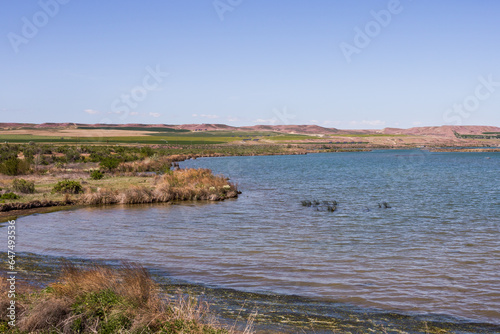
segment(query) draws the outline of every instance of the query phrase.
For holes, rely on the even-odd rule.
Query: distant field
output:
[[[134,127],[125,127],[120,129],[104,127],[97,128],[91,127],[81,127],[70,131],[66,129],[49,131],[45,130],[30,129],[31,134],[25,132],[20,134],[15,131],[12,135],[7,131],[0,132],[0,142],[21,143],[35,142],[40,143],[92,143],[155,144],[195,145],[206,144],[220,144],[241,141],[249,141],[254,142],[266,140],[278,141],[281,142],[314,139],[320,138],[315,136],[283,134],[276,132],[260,132],[262,131],[247,132],[213,131],[193,132],[186,130],[179,130],[162,128],[158,129]],[[95,136],[92,136],[92,132],[95,132]],[[118,136],[116,131],[120,131]]]
[[[331,137],[408,137],[408,135],[402,134],[332,134],[327,136]]]
[[[166,128],[146,127],[110,127],[103,126],[101,127],[79,127],[76,129],[93,130],[119,130],[140,131],[161,132],[175,132],[177,133],[190,132],[189,130],[177,129]]]

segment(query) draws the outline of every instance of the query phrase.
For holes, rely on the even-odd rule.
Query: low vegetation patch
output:
[[[6,193],[5,193],[1,195],[0,196],[0,200],[16,200],[21,198],[20,196],[14,193],[10,192]]]
[[[237,189],[235,185],[229,182],[226,177],[213,175],[210,169],[181,169],[169,174],[164,175],[157,180],[157,188],[155,189],[156,195],[160,197],[167,195],[177,200],[194,200],[198,199],[219,200],[237,196]]]
[[[59,181],[53,188],[53,193],[78,194],[83,192],[83,188],[80,182],[72,180],[62,180],[64,181]]]
[[[17,156],[11,156],[3,161],[0,165],[0,173],[12,176],[14,176],[26,173],[30,168],[30,164],[28,161],[17,158]]]
[[[103,168],[108,169],[106,170],[111,171],[117,168],[121,161],[119,160],[121,159],[111,157],[107,157],[101,160],[99,165]]]
[[[80,197],[80,204],[86,204],[138,204],[162,202],[166,202],[174,200],[206,200],[217,201],[237,197],[238,193],[237,186],[229,182],[226,177],[213,175],[209,169],[179,169],[164,175],[155,177],[153,186],[132,185],[125,189],[120,190],[104,187],[96,189],[87,188],[86,192]]]
[[[35,185],[33,181],[28,181],[24,179],[14,179],[12,186],[15,191],[22,193],[31,194],[35,192]]]
[[[164,173],[169,173],[172,163],[184,160],[191,156],[177,155],[173,155],[165,156],[153,154],[141,160],[130,162],[122,163],[117,167],[117,171],[125,173],[157,172]]]
[[[91,172],[90,170],[90,175],[91,179],[95,180],[99,180],[103,178],[104,177],[104,173],[99,170],[92,170]]]
[[[7,309],[10,301],[5,293],[0,296],[0,332],[5,333],[144,333],[196,333],[205,334],[232,333],[235,332],[220,325],[209,312],[208,304],[191,297],[180,297],[174,300],[166,299],[160,288],[150,277],[145,269],[136,265],[124,264],[118,269],[102,266],[96,266],[85,270],[70,266],[66,267],[57,282],[40,291],[22,292],[16,297],[16,327],[8,326]],[[7,291],[7,281],[3,280],[0,284],[3,291]]]

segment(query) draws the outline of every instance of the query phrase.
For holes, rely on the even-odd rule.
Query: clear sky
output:
[[[452,124],[500,126],[500,1],[430,0],[353,1],[345,0],[161,0],[140,1],[96,0],[2,0],[0,15],[0,122],[162,123],[169,124],[196,123],[223,123],[236,126],[262,124],[312,124],[341,128],[371,128],[424,126]]]

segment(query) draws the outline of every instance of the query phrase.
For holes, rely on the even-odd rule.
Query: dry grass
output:
[[[183,161],[192,157],[194,157],[190,155],[171,155],[167,156],[155,156],[146,158],[142,160],[130,162],[122,163],[118,166],[116,170],[117,172],[126,173],[154,172],[159,171],[165,171],[169,169],[173,162]]]
[[[152,280],[144,268],[130,264],[125,264],[116,269],[98,265],[85,270],[68,265],[64,270],[58,282],[41,291],[25,293],[17,297],[17,328],[22,333],[186,333],[237,333],[233,328],[224,328],[209,312],[209,305],[192,297],[180,297],[174,301],[166,299],[158,285]],[[5,293],[0,298],[1,313],[0,331],[7,333],[17,333],[6,324],[5,312],[9,301]],[[244,333],[251,333],[251,322]]]
[[[85,194],[81,195],[79,200],[81,204],[94,205],[101,205],[114,204],[118,203],[118,192],[107,188],[99,188],[95,191],[93,191],[89,188],[87,188]]]
[[[80,196],[79,201],[82,204],[90,204],[94,205],[101,204],[139,204],[144,203],[167,202],[173,200],[210,200],[214,201],[237,197],[238,193],[236,185],[232,184],[224,176],[216,176],[208,169],[181,169],[162,176],[157,176],[154,180],[152,187],[137,185],[132,185],[127,188],[118,190],[105,187],[94,190],[87,188],[86,192]]]
[[[237,196],[237,189],[235,185],[228,182],[228,179],[222,176],[216,176],[212,174],[211,170],[207,169],[181,169],[165,175],[157,179],[157,189],[161,192],[172,194],[173,198],[179,200],[192,200],[201,199],[218,200]]]

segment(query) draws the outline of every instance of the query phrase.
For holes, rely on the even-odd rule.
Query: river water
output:
[[[128,259],[146,266],[161,268],[174,277],[191,282],[246,291],[294,295],[370,308],[414,314],[443,314],[459,319],[500,324],[500,153],[434,153],[418,150],[382,150],[370,152],[311,154],[307,155],[207,158],[183,162],[180,167],[204,167],[230,177],[243,193],[238,199],[214,203],[183,203],[174,205],[120,206],[81,209],[20,218],[17,223],[17,251],[41,254],[96,259]],[[324,205],[302,206],[302,200],[337,201],[336,212],[329,212]]]

